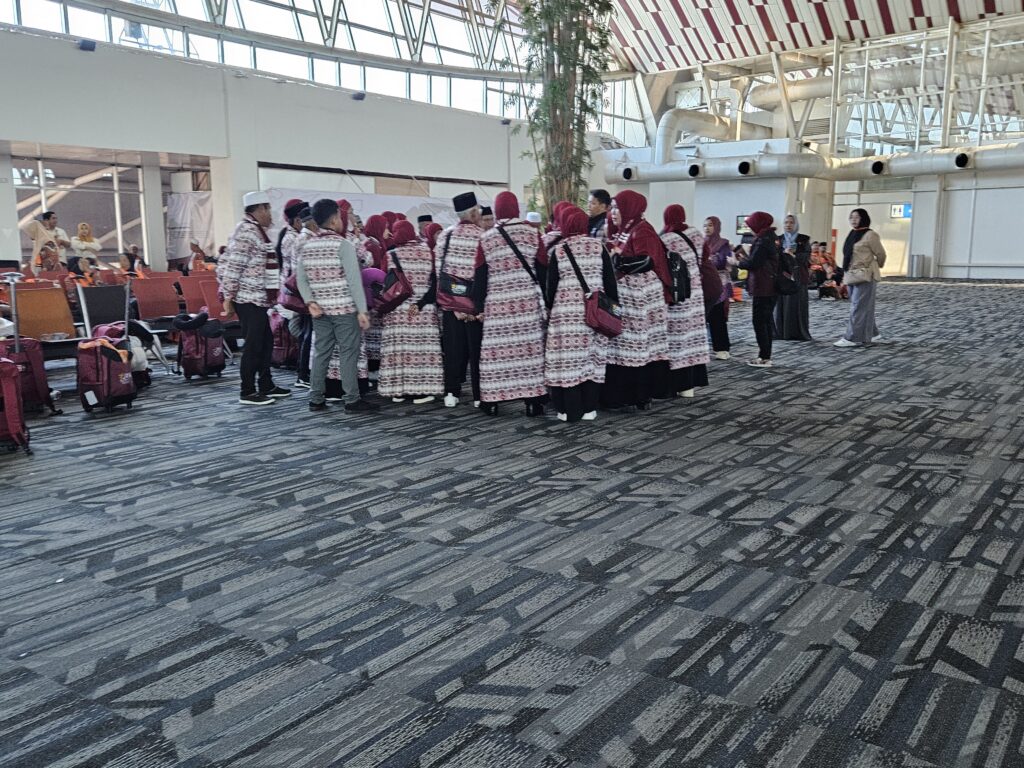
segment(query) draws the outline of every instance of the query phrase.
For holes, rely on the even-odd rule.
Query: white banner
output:
[[[187,193],[172,193],[168,196],[167,207],[167,260],[187,259],[191,256],[190,242],[193,238],[197,240],[208,257],[216,254],[214,238],[212,197],[210,192],[191,192]]]
[[[352,205],[353,211],[364,223],[372,215],[388,211],[404,214],[415,227],[418,216],[428,214],[433,217],[433,221],[447,227],[455,224],[458,219],[454,212],[451,199],[413,196],[391,196],[370,194],[329,192],[305,189],[269,188],[268,192],[274,217],[274,232],[285,225],[283,214],[285,203],[292,199],[302,199],[311,205],[320,199],[347,199]],[[479,199],[480,205],[490,205],[490,201]]]

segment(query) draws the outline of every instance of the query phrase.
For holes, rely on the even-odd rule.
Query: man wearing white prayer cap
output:
[[[238,224],[229,240],[218,270],[225,317],[229,318],[237,312],[244,336],[244,345],[240,366],[241,388],[239,403],[246,405],[268,405],[277,398],[289,396],[291,391],[274,385],[271,372],[273,341],[267,310],[276,302],[279,285],[279,271],[275,248],[266,231],[272,220],[269,195],[265,192],[248,192],[243,198],[245,216]]]
[[[535,211],[531,211],[527,213],[526,220],[530,225],[534,227],[540,229],[542,222],[542,217],[540,213]]]

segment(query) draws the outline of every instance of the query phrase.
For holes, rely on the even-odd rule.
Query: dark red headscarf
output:
[[[341,199],[336,201],[339,207],[339,212],[341,220],[341,229],[339,234],[346,236],[349,232],[349,216],[352,211],[352,205],[346,199]]]
[[[520,215],[520,209],[519,202],[515,194],[509,191],[503,191],[496,196],[493,205],[493,211],[496,220],[518,219]]]
[[[757,211],[746,217],[745,222],[747,226],[751,229],[756,236],[761,236],[768,232],[772,227],[774,220],[770,213],[762,211]]]
[[[567,201],[560,201],[553,206],[552,215],[549,227],[554,230],[560,230],[560,220],[561,212],[568,207],[572,207],[572,204]]]
[[[381,214],[386,221],[388,229],[393,231],[393,228],[397,219],[397,214],[391,211],[386,211]]]
[[[613,198],[620,213],[621,220],[620,231],[624,233],[630,232],[637,222],[641,220],[647,206],[647,201],[644,196],[632,190],[627,189],[620,192]]]
[[[424,228],[424,237],[426,240],[428,246],[433,250],[436,245],[438,236],[444,229],[442,225],[436,222],[431,222]]]
[[[682,234],[687,229],[686,212],[683,206],[678,204],[673,204],[666,207],[663,215],[664,227],[663,233],[671,232]]]
[[[403,213],[399,212],[395,214],[396,219],[396,223],[398,221],[408,221],[407,216]]]
[[[386,219],[381,215],[371,215],[364,224],[364,232],[367,236],[375,239],[383,245],[384,240],[384,234],[388,227]]]
[[[622,223],[618,240],[622,244],[621,256],[625,258],[643,256],[649,256],[655,273],[665,286],[669,285],[671,281],[664,245],[654,228],[643,216],[648,203],[644,196],[632,190],[625,190],[618,193],[614,199],[620,214]]]
[[[408,243],[420,241],[413,225],[406,220],[400,220],[396,223],[392,238],[392,244],[395,246],[400,246]]]
[[[580,235],[587,235],[589,231],[589,217],[582,209],[576,206],[568,206],[563,208],[560,215],[561,227],[561,232],[564,238],[568,238]]]

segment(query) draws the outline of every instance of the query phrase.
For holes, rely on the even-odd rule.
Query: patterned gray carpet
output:
[[[712,387],[693,400],[661,403],[652,412],[571,425],[509,413],[492,421],[472,409],[387,404],[380,415],[308,414],[303,396],[260,410],[235,406],[236,374],[206,385],[159,376],[129,414],[89,417],[65,402],[66,416],[32,421],[35,457],[0,454],[0,762],[4,767],[347,766],[777,768],[1019,768],[1024,762],[1024,418],[1021,407],[1022,286],[885,284],[878,315],[889,344],[868,350],[834,349],[849,305],[812,302],[813,343],[778,343],[774,371],[754,370],[735,360],[711,365]],[[746,305],[732,315],[739,359],[754,356]]]

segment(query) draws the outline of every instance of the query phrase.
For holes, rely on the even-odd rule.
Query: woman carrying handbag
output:
[[[885,263],[887,256],[878,234],[870,228],[870,217],[865,209],[855,209],[850,214],[849,221],[852,228],[844,243],[843,254],[844,283],[850,288],[851,309],[846,332],[834,345],[843,348],[880,342],[882,338],[875,319],[877,286],[881,279],[881,268]]]

